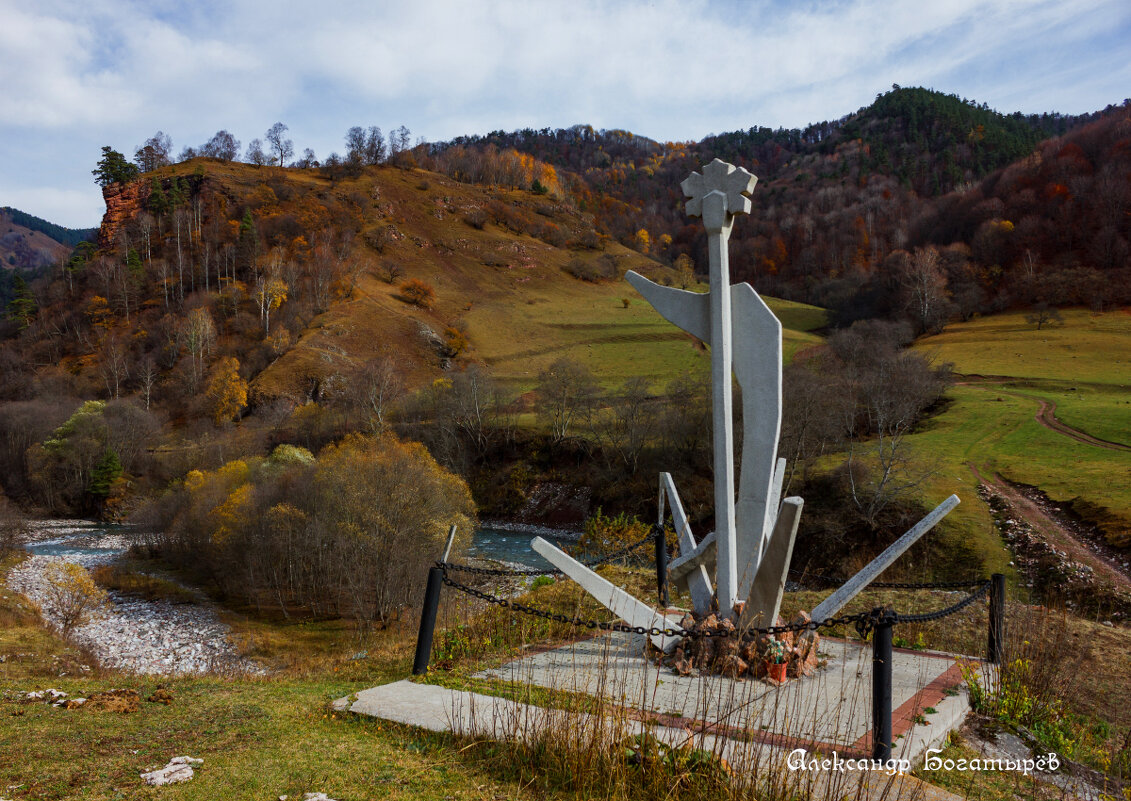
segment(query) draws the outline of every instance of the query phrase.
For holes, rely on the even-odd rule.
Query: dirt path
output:
[[[1127,452],[1131,452],[1131,446],[1100,439],[1068,425],[1055,416],[1056,405],[1054,402],[1038,399],[1039,408],[1035,416],[1036,422],[1048,429],[1069,437],[1079,442],[1098,447]]]
[[[1105,440],[1089,434],[1062,421],[1055,416],[1056,406],[1055,402],[1033,397],[1027,394],[1003,388],[1001,384],[1009,381],[1018,380],[1003,376],[974,374],[956,375],[961,380],[954,382],[958,385],[970,385],[989,390],[990,385],[995,387],[996,391],[1038,402],[1038,409],[1034,417],[1035,421],[1047,429],[1068,437],[1080,443],[1102,448],[1126,452],[1131,452],[1131,445]]]
[[[1070,560],[1090,567],[1098,580],[1108,582],[1126,591],[1131,591],[1131,570],[1127,558],[1107,544],[1100,533],[1091,526],[1074,518],[1049,499],[1037,488],[1014,484],[995,474],[992,478],[982,475],[972,462],[969,467],[979,481],[1006,502],[1016,514],[1027,522],[1052,546],[1063,553]]]

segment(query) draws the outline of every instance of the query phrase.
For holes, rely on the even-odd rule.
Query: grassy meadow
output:
[[[920,340],[915,347],[940,362],[952,362],[961,382],[949,391],[946,411],[926,422],[911,438],[918,452],[936,460],[941,470],[934,483],[949,482],[967,486],[971,495],[977,483],[971,466],[990,478],[996,473],[1009,480],[1039,487],[1057,501],[1083,500],[1088,507],[1103,509],[1107,525],[1131,525],[1131,453],[1076,441],[1035,421],[1041,400],[1055,402],[1057,419],[1093,436],[1113,442],[1131,444],[1131,313],[1124,309],[1098,314],[1083,310],[1067,310],[1063,325],[1038,331],[1017,312],[950,325],[942,334]],[[978,531],[990,525],[988,511],[974,499],[958,508]]]

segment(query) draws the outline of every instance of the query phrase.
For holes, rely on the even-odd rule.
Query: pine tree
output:
[[[104,501],[109,496],[111,487],[116,479],[122,474],[123,469],[118,457],[112,449],[107,447],[98,463],[94,466],[88,488],[88,493]]]
[[[105,187],[117,183],[125,183],[131,180],[139,174],[138,167],[132,163],[121,153],[114,150],[109,146],[102,146],[102,156],[92,173],[100,186]]]

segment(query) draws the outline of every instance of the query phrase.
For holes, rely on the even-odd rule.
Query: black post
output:
[[[873,634],[873,736],[872,759],[885,761],[891,758],[892,748],[892,621],[890,616],[885,616],[884,621],[876,625]]]
[[[658,524],[654,529],[658,596],[661,607],[666,609],[669,604],[669,599],[667,575],[668,569],[668,558],[664,527]]]
[[[413,668],[413,675],[420,675],[426,673],[428,668],[441,590],[443,583],[443,569],[436,567],[431,567],[429,572],[422,612]]]
[[[991,582],[989,602],[989,616],[987,659],[991,664],[1001,665],[1003,661],[1004,643],[1004,616],[1005,578],[1003,574],[997,573],[991,575]]]

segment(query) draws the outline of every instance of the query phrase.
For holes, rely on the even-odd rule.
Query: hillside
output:
[[[973,101],[924,89],[895,87],[852,115],[794,130],[757,128],[709,136],[699,142],[661,143],[624,131],[596,131],[584,125],[562,130],[499,132],[431,147],[439,164],[466,161],[466,153],[512,148],[556,166],[581,207],[592,212],[600,230],[620,242],[673,264],[684,254],[701,263],[706,242],[701,227],[683,215],[678,183],[689,171],[717,157],[745,167],[759,176],[751,224],[735,230],[730,248],[733,273],[763,292],[832,308],[841,323],[873,316],[909,316],[920,331],[937,328],[939,319],[917,319],[907,286],[912,280],[903,254],[929,248],[944,251],[938,276],[943,320],[1033,302],[1032,275],[1056,275],[1067,269],[1106,272],[1123,268],[1130,236],[1125,174],[1127,170],[1128,109],[1114,107],[1082,116],[1001,114]],[[1127,303],[1114,288],[1100,302]],[[1127,281],[1091,281],[1088,286],[1125,285]]]
[[[643,378],[654,409],[666,403],[667,386],[684,375],[699,381],[709,361],[701,345],[664,322],[620,277],[631,268],[665,283],[695,279],[599,234],[591,217],[555,192],[475,185],[417,168],[378,166],[348,172],[260,167],[211,159],[198,159],[148,172],[132,183],[109,185],[98,251],[78,250],[66,270],[32,283],[18,317],[9,318],[0,355],[6,369],[0,417],[7,494],[52,508],[99,512],[106,497],[90,495],[90,477],[100,457],[98,447],[81,457],[82,467],[73,475],[36,449],[85,399],[105,399],[123,427],[110,443],[131,483],[121,488],[127,502],[193,469],[291,442],[314,450],[350,431],[380,429],[396,405],[400,429],[426,442],[444,463],[464,470],[488,456],[483,442],[468,454],[443,441],[444,426],[420,425],[457,415],[465,377],[471,376],[495,415],[528,414],[538,374],[564,358],[593,371],[599,404],[612,401],[630,379]],[[770,301],[786,323],[787,354],[820,341],[811,331],[826,324],[823,310],[785,301]],[[521,426],[536,433],[541,425],[529,414]],[[43,473],[35,459],[48,459],[53,466]]]
[[[28,272],[34,272],[45,266],[56,263],[70,254],[71,248],[53,239],[40,231],[33,230],[17,223],[4,209],[0,214],[0,262],[6,271],[17,270]]]

